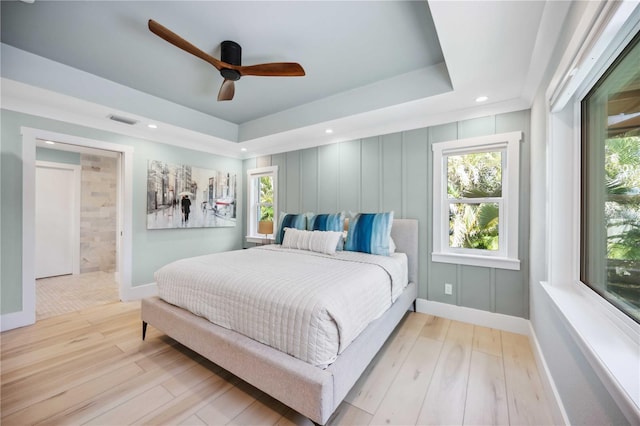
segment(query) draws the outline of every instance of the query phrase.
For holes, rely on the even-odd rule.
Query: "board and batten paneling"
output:
[[[419,220],[419,298],[526,318],[529,314],[528,285],[529,199],[529,156],[530,110],[523,110],[384,135],[326,145],[249,160],[245,168],[258,162],[279,165],[278,203],[280,211],[293,212],[333,213],[338,211],[353,212],[378,212],[394,210],[396,218],[414,218]],[[433,202],[432,197],[432,144],[450,140],[507,132],[523,131],[521,146],[519,257],[521,261],[521,270],[515,271],[431,262],[432,243],[431,238]],[[445,282],[453,285],[453,295],[445,295],[444,289]]]

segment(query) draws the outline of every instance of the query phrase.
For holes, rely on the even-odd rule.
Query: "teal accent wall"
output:
[[[279,166],[278,202],[280,211],[330,213],[339,211],[352,212],[379,212],[393,210],[397,218],[414,218],[419,220],[419,298],[526,318],[529,314],[528,258],[529,236],[529,164],[530,110],[519,111],[350,141],[272,155],[270,164]],[[515,271],[431,262],[432,198],[432,143],[506,132],[523,131],[521,146],[519,257],[522,269]],[[444,294],[444,282],[453,284],[454,290],[451,296]],[[256,159],[245,160],[245,169],[256,165]]]
[[[0,204],[1,259],[0,278],[0,314],[19,312],[22,308],[22,157],[22,137],[19,130],[23,126],[133,147],[133,187],[132,286],[153,283],[153,272],[165,264],[180,258],[241,248],[244,217],[242,204],[238,205],[237,226],[230,228],[218,228],[146,230],[146,206],[147,162],[151,159],[187,164],[202,168],[230,171],[237,174],[238,193],[243,194],[245,186],[242,161],[127,136],[6,110],[1,110],[0,115],[2,144],[0,148],[1,159]]]
[[[80,153],[59,150],[40,147],[36,147],[36,161],[44,161],[76,165],[81,165],[81,158]]]

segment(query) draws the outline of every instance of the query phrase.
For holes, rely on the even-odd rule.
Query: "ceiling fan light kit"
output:
[[[218,95],[218,101],[230,100],[234,97],[235,87],[234,82],[239,80],[242,75],[263,76],[281,76],[285,77],[296,76],[304,76],[305,72],[301,65],[289,62],[260,64],[248,66],[241,66],[242,49],[238,43],[228,40],[221,42],[221,59],[219,60],[208,54],[165,27],[151,19],[148,22],[149,30],[166,41],[183,50],[213,65],[220,73],[224,79]]]

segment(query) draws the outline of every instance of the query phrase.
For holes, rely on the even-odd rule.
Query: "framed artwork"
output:
[[[147,174],[147,229],[197,228],[212,227],[236,227],[236,212],[237,182],[235,173],[198,168],[193,166],[172,164],[156,160],[149,160]]]

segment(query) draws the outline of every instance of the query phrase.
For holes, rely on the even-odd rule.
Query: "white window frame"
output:
[[[246,241],[252,243],[263,243],[267,240],[273,242],[278,221],[277,212],[277,194],[278,184],[277,180],[278,176],[278,166],[269,166],[265,167],[252,169],[247,170],[247,203],[248,207],[247,220],[247,230]],[[274,201],[273,203],[274,215],[273,219],[274,223],[274,233],[266,236],[262,234],[258,234],[258,222],[259,218],[257,213],[258,195],[255,184],[255,180],[266,176],[271,176],[273,181]]]
[[[547,280],[541,286],[566,322],[566,328],[604,386],[631,424],[640,422],[640,384],[637,379],[640,369],[638,358],[640,351],[640,325],[608,302],[580,280],[580,263],[581,113],[580,102],[640,28],[640,6],[633,2],[591,3],[583,21],[586,29],[581,39],[572,40],[546,93],[549,129],[547,148],[547,177],[548,187],[546,220],[547,224]],[[591,19],[597,20],[595,25]]]
[[[522,131],[513,132],[435,143],[431,146],[434,153],[433,165],[433,244],[432,261],[515,270],[520,270],[520,262],[518,258],[519,232],[519,156]],[[484,152],[488,151],[502,151],[502,197],[475,199],[466,199],[467,201],[482,202],[493,202],[499,204],[499,250],[495,251],[478,249],[456,248],[449,247],[449,202],[447,191],[447,156]]]

